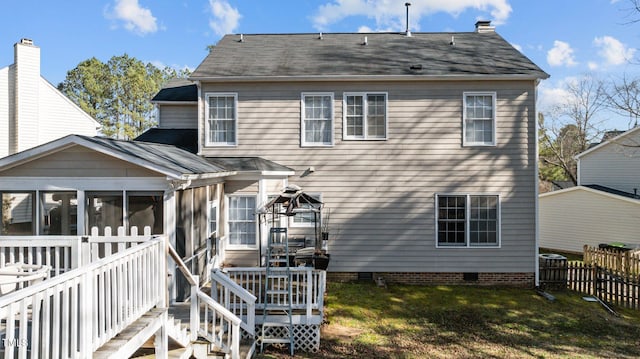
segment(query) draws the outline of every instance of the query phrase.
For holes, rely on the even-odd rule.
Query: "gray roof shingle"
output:
[[[153,143],[136,141],[126,141],[100,137],[92,137],[76,135],[78,137],[110,150],[119,152],[154,164],[167,169],[173,172],[185,175],[201,174],[221,172],[227,172],[226,168],[221,167],[209,162],[204,158],[197,155],[171,145]]]
[[[152,102],[172,101],[181,102],[197,102],[197,85],[191,81],[186,79],[182,79],[173,79],[167,82],[157,94],[152,98]]]
[[[205,59],[191,75],[191,79],[242,77],[296,77],[402,76],[425,77],[474,75],[497,76],[518,76],[535,79],[549,77],[546,73],[495,32],[482,33],[472,32],[446,33],[415,33],[410,37],[397,33],[326,33],[320,38],[319,34],[266,34],[244,35],[241,43],[239,35],[227,35],[222,38]],[[367,44],[363,44],[366,36]]]

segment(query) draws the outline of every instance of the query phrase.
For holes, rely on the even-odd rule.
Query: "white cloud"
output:
[[[373,32],[373,30],[367,26],[363,26],[365,25],[361,26],[360,26],[357,31],[359,33],[369,33]]]
[[[621,65],[626,63],[633,58],[636,51],[636,48],[630,48],[618,40],[610,36],[604,36],[602,37],[596,37],[593,43],[599,49],[598,53],[604,60],[605,65]]]
[[[514,48],[520,52],[524,51],[523,50],[522,46],[517,44],[511,43],[511,44]]]
[[[568,43],[562,41],[556,40],[552,49],[548,51],[547,56],[547,60],[550,66],[573,66],[577,64],[573,55],[574,51]]]
[[[210,20],[209,25],[216,35],[223,36],[223,35],[233,33],[239,24],[239,21],[242,16],[237,9],[232,7],[227,1],[221,0],[209,0],[210,9],[213,16],[214,17]]]
[[[571,81],[571,79],[564,79],[555,84],[547,81],[541,82],[538,88],[538,102],[537,106],[540,112],[547,113],[552,112],[554,108],[561,104],[566,103],[567,99],[571,98],[571,95],[565,90],[567,81]]]
[[[325,30],[332,24],[340,21],[345,18],[353,16],[363,16],[375,20],[377,29],[392,29],[396,31],[403,31],[406,27],[405,21],[406,9],[401,2],[385,0],[333,0],[319,7],[313,19],[314,26],[319,30]],[[474,9],[488,13],[495,24],[502,24],[507,20],[512,10],[507,0],[412,0],[409,17],[411,25],[410,30],[415,31],[419,30],[418,25],[421,17],[441,12],[448,13],[455,17],[467,9]]]
[[[124,21],[124,26],[127,30],[135,32],[142,35],[155,32],[158,30],[156,19],[148,8],[141,7],[137,0],[115,0],[115,5],[111,16],[119,20]]]
[[[600,66],[596,63],[591,61],[589,62],[588,63],[588,68],[592,71],[594,71],[598,69],[599,67]]]

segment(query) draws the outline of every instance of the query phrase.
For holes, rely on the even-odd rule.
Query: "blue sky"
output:
[[[0,15],[0,68],[13,63],[13,44],[23,38],[31,38],[41,49],[41,74],[54,85],[64,80],[66,73],[84,60],[93,57],[106,61],[112,56],[126,53],[143,61],[162,66],[194,69],[206,55],[206,47],[217,42],[224,33],[290,33],[315,32],[403,31],[405,27],[405,0],[291,0],[269,1],[235,0],[74,0],[52,1],[23,0],[6,2]],[[409,12],[412,32],[473,31],[476,20],[492,20],[496,31],[552,76],[540,85],[540,108],[544,109],[566,94],[561,90],[565,82],[587,73],[606,79],[640,75],[640,23],[628,23],[634,19],[640,19],[640,13],[631,12],[632,2],[627,0],[409,0],[412,4]],[[607,113],[601,113],[609,128],[626,128],[627,121]]]

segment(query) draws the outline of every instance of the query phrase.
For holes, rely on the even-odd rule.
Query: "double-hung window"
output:
[[[344,139],[361,140],[383,140],[387,138],[387,93],[345,93],[343,102],[344,124]]]
[[[303,93],[301,103],[302,108],[301,133],[301,144],[304,146],[333,146],[333,93]]]
[[[206,145],[211,146],[233,146],[237,145],[237,94],[223,93],[206,93],[205,120]]]
[[[476,195],[462,194],[446,195],[436,195],[436,242],[438,247],[496,247],[500,245],[500,204],[498,195]]]
[[[246,195],[229,195],[229,214],[228,218],[229,226],[229,245],[239,247],[252,248],[256,246],[256,228],[257,224],[255,215],[256,211],[256,196]]]
[[[466,146],[496,146],[496,92],[465,92],[463,95],[463,144]]]

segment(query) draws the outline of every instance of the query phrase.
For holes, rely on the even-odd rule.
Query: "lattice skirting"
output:
[[[309,352],[317,352],[320,347],[320,325],[293,325],[294,337],[294,348],[296,351]],[[286,337],[288,329],[287,327],[267,327],[267,336],[275,336]],[[257,342],[257,346],[261,345],[259,336],[262,335],[262,325],[256,325]],[[242,331],[245,336],[247,332]]]

